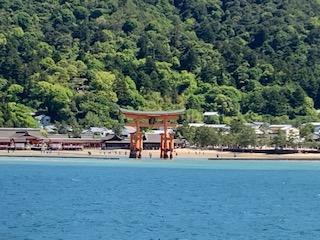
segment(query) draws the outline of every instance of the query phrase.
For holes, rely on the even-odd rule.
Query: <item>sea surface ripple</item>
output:
[[[83,240],[110,239],[114,240],[133,239],[176,240],[181,239],[257,240],[261,239],[320,240],[320,163],[316,162],[202,161],[197,162],[185,160],[168,162],[142,160],[140,162],[124,160],[117,162],[108,161],[44,160],[1,159],[0,164],[0,240],[74,239]]]

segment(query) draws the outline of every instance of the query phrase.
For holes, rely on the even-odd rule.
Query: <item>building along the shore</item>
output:
[[[43,140],[44,137],[40,129],[34,128],[0,128],[0,149],[30,149],[41,148],[41,144]]]
[[[292,126],[292,125],[283,124],[280,124],[276,125],[269,125],[268,130],[269,128],[269,134],[271,137],[272,138],[279,134],[281,131],[285,136],[287,141],[291,140],[295,142],[299,142],[300,138],[300,130],[297,128]]]
[[[255,132],[258,138],[263,136],[264,135],[268,135],[270,139],[274,138],[276,136],[281,132],[283,133],[288,141],[291,140],[295,142],[301,141],[300,140],[300,133],[299,129],[288,124],[284,124],[270,125],[266,123],[262,122],[254,122],[250,123],[246,123],[245,125],[251,127]],[[191,127],[205,127],[212,128],[220,132],[226,133],[227,135],[230,131],[230,126],[229,126],[225,124],[217,124],[195,123],[189,123],[188,126]],[[319,132],[320,130],[320,124],[319,126]]]
[[[120,136],[113,134],[115,133],[108,132],[108,134],[95,134],[93,130],[89,135],[87,131],[78,138],[70,137],[69,134],[56,134],[43,132],[43,129],[33,128],[0,128],[0,149],[5,150],[9,149],[14,150],[42,150],[46,149],[51,150],[73,150],[96,149],[130,149],[130,133],[134,130],[129,127],[123,130]],[[164,130],[156,130],[156,131],[145,133],[143,144],[144,149],[160,149],[160,134]],[[175,147],[185,147],[185,142],[175,138]]]
[[[198,123],[189,123],[188,126],[191,127],[207,127],[212,128],[216,130],[221,132],[228,133],[230,132],[230,126],[229,126],[225,124],[214,124]]]

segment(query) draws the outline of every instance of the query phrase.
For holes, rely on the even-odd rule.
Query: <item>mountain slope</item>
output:
[[[91,1],[58,1],[54,0],[36,1],[0,0],[0,85],[1,91],[0,126],[31,126],[36,125],[29,112],[43,113],[51,116],[53,120],[77,126],[114,126],[118,120],[117,105],[137,109],[157,109],[188,108],[188,120],[197,120],[201,111],[218,111],[225,116],[243,115],[248,119],[268,119],[272,116],[284,119],[318,119],[315,109],[320,107],[320,52],[318,47],[320,43],[320,1],[284,0],[280,1],[264,0],[199,0]]]

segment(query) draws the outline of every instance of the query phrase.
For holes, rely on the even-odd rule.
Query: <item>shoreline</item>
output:
[[[272,160],[293,161],[320,161],[320,154],[312,153],[275,154],[253,153],[244,153],[224,152],[213,150],[175,149],[173,159],[179,160],[180,159],[187,159],[196,161],[201,160],[219,161],[222,160],[263,160],[268,161]],[[110,160],[129,159],[129,150],[125,150],[121,149],[117,150],[106,150],[89,149],[81,151],[60,151],[44,152],[29,150],[17,150],[13,152],[4,150],[0,150],[0,158],[23,157],[52,158],[84,158],[91,159]],[[160,150],[144,150],[142,153],[142,159],[160,159]]]

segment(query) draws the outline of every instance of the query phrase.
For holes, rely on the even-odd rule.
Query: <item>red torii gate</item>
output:
[[[125,125],[132,126],[136,128],[136,132],[131,134],[130,139],[130,158],[141,158],[141,154],[143,147],[143,138],[141,128],[146,128],[151,127],[156,128],[163,127],[164,131],[161,135],[160,146],[160,158],[166,159],[173,156],[174,142],[174,136],[168,132],[168,128],[176,127],[177,123],[176,122],[179,117],[183,114],[185,110],[163,111],[141,111],[129,110],[120,108],[120,112],[125,115],[126,119],[131,120]]]

